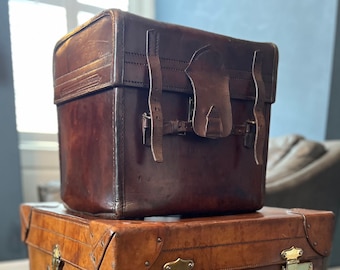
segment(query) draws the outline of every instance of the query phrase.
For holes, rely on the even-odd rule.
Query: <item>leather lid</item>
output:
[[[54,68],[55,104],[59,103],[110,87],[125,86],[143,88],[149,88],[147,62],[145,52],[146,32],[151,29],[155,29],[160,33],[159,54],[163,80],[163,90],[180,92],[192,94],[193,90],[189,79],[184,72],[195,52],[204,46],[213,45],[221,55],[221,59],[230,80],[230,98],[255,100],[255,92],[251,71],[254,51],[261,50],[264,56],[263,60],[265,68],[262,75],[266,90],[264,100],[271,103],[275,101],[278,54],[277,47],[271,43],[260,43],[236,39],[195,29],[158,22],[117,10],[106,10],[70,33],[57,42],[54,52]],[[207,79],[214,74],[206,73]]]

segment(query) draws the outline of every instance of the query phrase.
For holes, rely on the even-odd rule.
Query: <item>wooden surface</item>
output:
[[[22,260],[10,261],[0,262],[0,270],[29,270],[29,264],[28,259],[24,259]],[[338,267],[333,267],[328,270],[340,270],[340,266]]]

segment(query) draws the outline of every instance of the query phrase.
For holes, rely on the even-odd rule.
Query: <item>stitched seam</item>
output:
[[[183,247],[178,248],[166,249],[162,250],[165,252],[181,251],[186,250],[198,249],[213,248],[227,246],[232,246],[242,244],[240,245],[249,244],[264,242],[270,242],[282,240],[287,240],[291,239],[295,240],[300,239],[305,239],[304,235],[299,237],[289,238],[285,238],[271,239],[259,241],[242,242],[228,243],[224,243],[212,245],[209,245],[195,246],[183,248]]]
[[[162,60],[168,61],[181,63],[186,64],[188,64],[188,61],[176,59],[169,58],[163,57],[158,57]],[[146,56],[145,54],[141,53],[133,52],[125,51],[126,54],[137,56],[143,58],[147,57]],[[157,44],[156,44],[156,46],[160,46]],[[155,47],[157,48],[159,47]]]

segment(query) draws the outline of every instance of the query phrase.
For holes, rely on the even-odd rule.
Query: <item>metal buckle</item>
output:
[[[147,113],[143,113],[142,118],[142,141],[143,145],[145,145],[150,146],[151,144],[151,139],[150,141],[151,135],[151,128],[150,130],[151,122],[151,116]]]
[[[244,146],[247,148],[252,148],[254,147],[256,132],[256,125],[255,121],[248,120],[246,123],[246,125],[244,137]]]

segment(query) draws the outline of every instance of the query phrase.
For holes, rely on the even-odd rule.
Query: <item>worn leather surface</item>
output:
[[[116,218],[171,214],[195,214],[253,211],[262,207],[263,203],[268,136],[271,104],[275,99],[276,79],[278,55],[277,48],[272,44],[246,41],[184,27],[153,21],[116,10],[110,10],[102,13],[61,39],[56,45],[54,53],[54,70],[55,100],[58,110],[62,199],[71,210],[106,215]],[[143,115],[149,115],[151,123],[146,131],[142,125]],[[170,130],[181,130],[184,126],[187,130],[164,135]],[[206,57],[204,48],[209,48],[208,52],[215,57]],[[149,41],[146,33],[154,33]],[[175,125],[181,122],[181,128]]]
[[[312,262],[315,269],[326,269],[326,258],[330,255],[332,234],[334,225],[334,216],[332,212],[301,209],[289,209],[265,207],[256,213],[240,214],[236,215],[180,219],[167,221],[165,217],[155,217],[152,221],[134,220],[111,220],[82,215],[78,216],[71,215],[60,205],[25,204],[21,206],[22,220],[29,220],[28,224],[21,223],[27,233],[23,240],[28,245],[31,269],[45,269],[51,262],[51,251],[54,245],[59,245],[63,270],[74,269],[117,269],[121,270],[140,269],[148,269],[157,270],[162,269],[165,263],[174,261],[178,258],[194,260],[194,269],[202,270],[241,269],[280,269],[287,262],[280,256],[281,252],[294,246],[303,250],[303,255],[299,258],[300,262]]]

